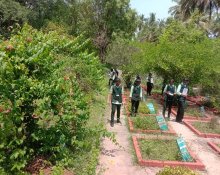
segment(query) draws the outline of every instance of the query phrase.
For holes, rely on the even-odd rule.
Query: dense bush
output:
[[[89,41],[80,36],[77,38],[72,39],[67,36],[61,35],[51,31],[47,34],[34,30],[26,25],[19,34],[12,36],[10,40],[1,42],[0,45],[0,109],[0,169],[9,173],[15,173],[23,172],[26,165],[36,156],[43,156],[52,163],[61,162],[63,166],[68,165],[70,155],[80,149],[88,149],[91,147],[89,143],[84,141],[85,134],[89,132],[85,127],[89,116],[88,105],[83,94],[83,90],[90,90],[90,92],[94,92],[99,89],[100,80],[102,79],[102,68],[97,58],[87,52],[85,48]]]

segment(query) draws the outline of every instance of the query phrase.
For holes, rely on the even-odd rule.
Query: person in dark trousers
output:
[[[178,108],[176,118],[176,122],[182,122],[182,121],[184,117],[184,115],[185,101],[189,91],[188,84],[189,84],[189,80],[188,79],[184,79],[182,83],[178,85],[177,92]]]
[[[147,95],[151,96],[151,92],[154,85],[153,78],[151,73],[150,72],[147,78]]]
[[[168,109],[168,119],[170,119],[171,110],[174,98],[174,96],[176,93],[176,86],[174,85],[174,81],[175,80],[171,79],[169,84],[166,85],[163,92],[164,98],[163,114],[164,119],[165,118],[165,114],[167,107]]]
[[[141,82],[141,79],[139,78],[137,78],[131,88],[130,94],[131,104],[131,116],[136,116],[136,115],[138,111],[139,103],[143,96],[142,93],[142,87],[140,86]]]
[[[110,103],[110,96],[111,98],[111,103],[112,107],[111,114],[111,120],[110,124],[113,128],[114,124],[114,117],[116,109],[117,111],[117,123],[120,123],[120,114],[121,104],[122,106],[124,102],[123,101],[123,88],[121,84],[121,80],[118,78],[116,79],[115,80],[115,84],[111,86],[110,93],[108,100]]]

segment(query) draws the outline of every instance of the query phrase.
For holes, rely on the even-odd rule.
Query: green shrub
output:
[[[25,166],[37,155],[47,157],[52,164],[61,163],[63,167],[70,165],[71,159],[76,152],[82,150],[91,150],[92,142],[85,140],[88,134],[95,133],[102,135],[96,130],[93,132],[86,128],[86,124],[89,117],[89,106],[85,99],[88,97],[83,94],[84,91],[95,93],[99,90],[102,77],[102,67],[97,58],[92,54],[88,54],[85,48],[88,41],[81,36],[77,38],[72,38],[52,32],[45,34],[35,30],[26,25],[18,35],[12,36],[10,40],[6,41],[0,43],[0,97],[0,141],[0,169],[12,174],[17,173],[23,173]]]
[[[166,167],[162,170],[160,171],[155,175],[198,175],[198,173],[193,171],[188,168],[184,167]]]

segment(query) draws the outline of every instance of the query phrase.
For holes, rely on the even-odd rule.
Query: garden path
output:
[[[131,138],[131,135],[127,127],[127,124],[126,117],[123,113],[121,116],[121,124],[115,123],[114,127],[111,127],[109,122],[110,120],[110,109],[109,112],[107,112],[105,116],[106,118],[106,126],[108,131],[113,132],[115,133],[117,141],[119,145],[115,145],[112,141],[107,138],[104,138],[102,142],[100,159],[98,168],[97,169],[97,175],[155,175],[159,170],[159,168],[147,167],[142,167],[137,164],[135,160],[136,159],[135,155]],[[123,109],[122,114],[124,110]]]
[[[105,115],[106,127],[108,131],[115,133],[118,145],[117,145],[107,138],[103,138],[101,148],[101,153],[99,161],[99,164],[97,168],[97,175],[155,175],[161,168],[147,167],[142,167],[138,165],[136,160],[136,156],[134,152],[133,145],[131,138],[132,134],[128,130],[126,117],[124,109],[122,109],[121,124],[115,123],[114,127],[110,127],[110,105],[109,105]],[[191,150],[196,154],[206,167],[206,171],[198,172],[203,175],[220,175],[220,156],[215,153],[207,144],[208,141],[216,141],[220,144],[220,139],[206,138],[202,138],[195,135],[191,130],[187,128],[184,124],[176,123],[174,116],[171,116],[171,120],[169,122],[178,135],[183,137],[186,141]]]

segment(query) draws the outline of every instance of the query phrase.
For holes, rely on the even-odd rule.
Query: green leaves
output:
[[[79,147],[87,147],[88,143],[84,142],[86,124],[89,117],[88,106],[85,100],[84,93],[89,91],[90,95],[101,88],[101,82],[103,70],[98,58],[94,57],[94,54],[88,53],[86,47],[89,41],[82,36],[73,39],[66,35],[59,34],[55,32],[50,32],[47,34],[34,30],[26,24],[19,34],[12,36],[9,41],[0,41],[0,63],[1,67],[0,72],[0,125],[0,138],[1,142],[0,151],[1,158],[0,165],[7,173],[22,173],[24,168],[31,159],[37,155],[42,155],[54,162],[63,160],[70,154]],[[13,50],[6,49],[8,45],[13,46]],[[71,145],[73,136],[75,139],[75,143]]]

